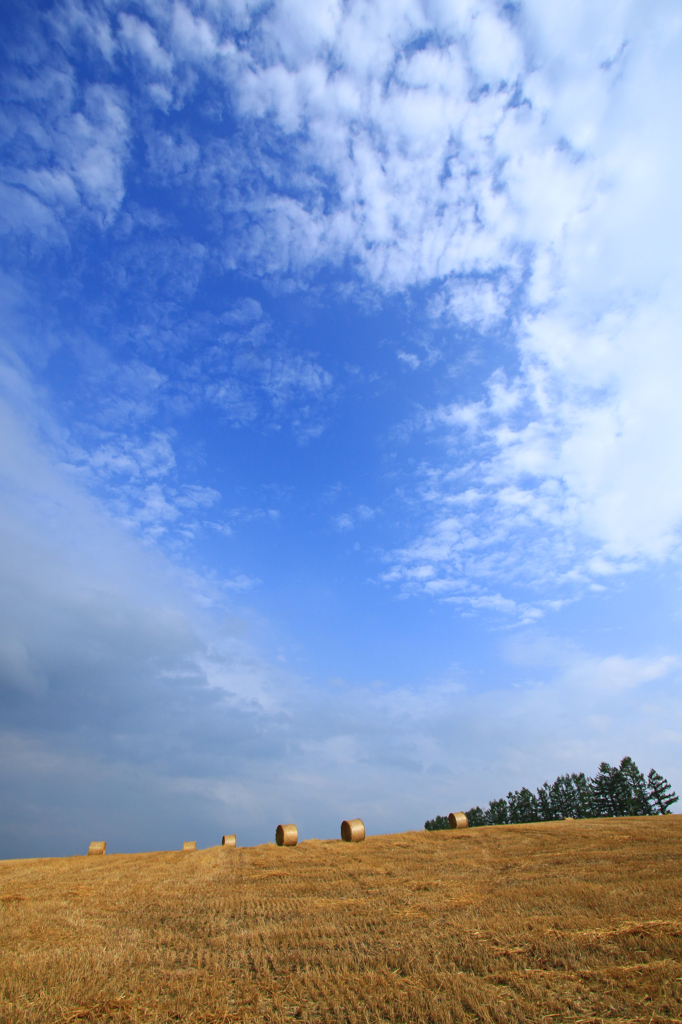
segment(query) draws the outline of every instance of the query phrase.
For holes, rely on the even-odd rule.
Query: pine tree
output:
[[[680,799],[671,789],[671,785],[658,773],[652,768],[648,774],[647,781],[648,799],[653,809],[651,813],[660,814],[671,814],[669,807]]]
[[[469,827],[478,827],[486,824],[484,813],[480,807],[476,806],[466,812]]]
[[[502,798],[498,800],[491,801],[488,810],[484,813],[485,825],[506,824],[509,822],[507,802]]]
[[[538,802],[534,794],[524,786],[520,791],[509,792],[507,797],[508,815],[508,819],[510,823],[520,823],[535,822],[541,820],[539,813]]]
[[[557,778],[551,785],[546,782],[537,789],[537,796],[526,788],[508,793],[507,799],[492,800],[486,812],[477,806],[467,812],[469,827],[500,824],[555,820],[568,817],[579,818],[661,814],[671,814],[669,807],[679,800],[666,779],[652,769],[646,779],[631,757],[624,757],[617,768],[602,761],[594,778],[589,778],[583,773],[566,774]],[[440,815],[425,823],[426,830],[449,829],[448,818]]]
[[[577,794],[573,778],[568,774],[558,777],[549,789],[549,798],[551,817],[544,820],[555,820],[559,818],[577,817]]]
[[[582,773],[571,773],[571,780],[573,785],[574,799],[574,807],[573,812],[570,816],[576,818],[582,818],[595,817],[599,816],[596,806],[596,799],[594,790],[591,780]]]
[[[647,784],[644,776],[635,763],[630,757],[624,757],[620,763],[619,772],[630,787],[630,805],[626,813],[633,816],[648,815],[654,813],[654,808],[650,802]]]
[[[540,820],[547,821],[555,820],[559,816],[556,812],[556,803],[553,792],[553,787],[546,781],[542,786],[537,789],[537,803]]]
[[[656,800],[655,791],[647,782],[631,757],[624,757],[617,769],[604,762],[600,765],[598,774],[591,780],[596,804],[595,810],[597,816],[635,816],[662,813]],[[666,780],[661,779],[661,783],[666,784]]]
[[[624,816],[628,814],[631,806],[631,789],[627,779],[623,775],[618,768],[610,766],[607,762],[601,762],[597,775],[591,780],[595,794],[597,817]]]
[[[444,830],[450,828],[448,817],[438,815],[433,819],[425,821],[425,829],[430,831],[439,830]]]

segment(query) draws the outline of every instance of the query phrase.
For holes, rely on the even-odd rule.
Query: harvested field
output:
[[[3,1023],[100,1021],[135,1022],[283,1021],[502,1022],[654,1022],[682,1020],[682,816],[565,822],[370,837],[363,843],[307,841],[295,847],[213,848],[188,855],[180,852],[0,862],[0,1019]]]

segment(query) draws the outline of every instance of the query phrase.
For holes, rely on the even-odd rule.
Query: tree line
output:
[[[466,812],[469,827],[489,825],[549,821],[571,818],[590,818],[670,814],[669,807],[679,799],[666,779],[653,769],[645,777],[631,757],[624,757],[617,768],[602,762],[596,775],[591,778],[582,773],[561,774],[551,785],[547,781],[533,793],[528,787],[508,793],[506,798],[491,801],[486,811],[477,806]],[[424,824],[429,831],[449,828],[448,816],[438,815]]]

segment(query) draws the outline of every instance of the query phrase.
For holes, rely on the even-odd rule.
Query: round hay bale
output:
[[[187,841],[183,843],[182,850],[183,852],[187,852],[196,851],[196,841]]]
[[[104,855],[106,851],[106,841],[96,841],[90,843],[88,851],[88,855]]]
[[[359,819],[344,820],[341,824],[341,839],[346,842],[359,842],[365,840],[365,827],[363,821]]]
[[[276,833],[276,842],[278,846],[293,846],[297,845],[298,839],[298,832],[295,824],[280,825],[277,826]]]
[[[451,829],[462,829],[468,827],[468,820],[466,814],[462,812],[451,812],[448,817],[449,824]]]
[[[236,848],[236,835],[223,835],[222,840],[222,846],[230,848]]]

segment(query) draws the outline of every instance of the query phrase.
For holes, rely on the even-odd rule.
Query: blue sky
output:
[[[0,775],[2,782],[0,857],[78,853],[95,837],[122,851],[173,847],[190,837],[207,846],[229,831],[242,843],[270,842],[279,821],[297,821],[302,836],[335,836],[343,817],[362,815],[370,833],[421,827],[425,819],[628,754],[682,788],[680,577],[682,502],[681,192],[682,13],[676,3],[320,2],[69,2],[4,6],[0,138],[0,531]]]

